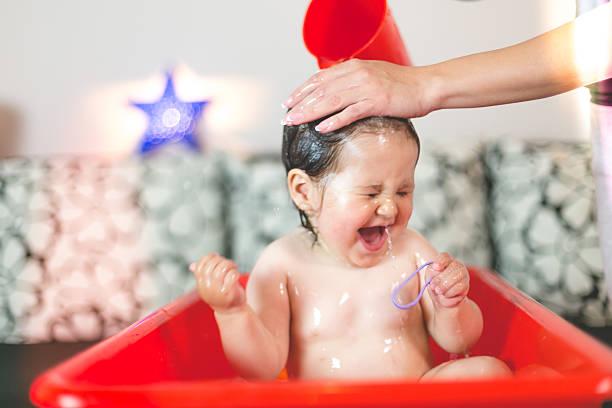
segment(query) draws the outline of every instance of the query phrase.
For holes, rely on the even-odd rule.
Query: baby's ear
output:
[[[317,190],[310,176],[300,169],[291,169],[287,176],[288,189],[291,197],[296,206],[301,210],[306,211],[311,211],[315,209]]]

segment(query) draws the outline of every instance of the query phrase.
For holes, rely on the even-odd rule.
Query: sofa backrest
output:
[[[29,342],[93,340],[105,337],[169,302],[195,285],[187,266],[207,253],[216,252],[235,260],[242,271],[249,271],[266,244],[299,225],[299,218],[287,192],[284,169],[277,155],[241,159],[224,153],[197,154],[191,153],[114,160],[92,157],[13,158],[0,160],[0,342],[16,343]],[[446,251],[467,264],[492,267],[513,284],[564,317],[583,324],[596,325],[612,324],[609,299],[606,293],[596,227],[593,179],[588,171],[590,156],[588,145],[555,143],[536,145],[519,142],[492,142],[468,154],[424,149],[417,166],[414,212],[408,226],[423,233],[440,251]]]

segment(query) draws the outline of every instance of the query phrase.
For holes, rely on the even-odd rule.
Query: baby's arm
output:
[[[265,259],[270,259],[270,251],[266,250],[251,273],[248,284],[248,304],[245,291],[239,283],[236,264],[218,255],[208,255],[190,267],[195,275],[200,296],[212,307],[220,332],[224,351],[227,359],[236,372],[245,378],[262,379],[275,379],[286,365],[289,343],[289,304],[286,291],[278,290],[286,285],[286,278],[274,264]]]
[[[482,314],[478,306],[471,300],[467,296],[469,289],[469,274],[465,265],[454,259],[448,253],[442,253],[435,257],[434,264],[429,267],[426,274],[421,277],[421,286],[433,276],[433,279],[421,301],[428,330],[439,346],[451,353],[463,353],[467,351],[474,345],[481,335],[483,326]]]

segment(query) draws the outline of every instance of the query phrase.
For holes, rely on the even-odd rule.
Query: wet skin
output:
[[[421,378],[430,372],[443,373],[447,368],[434,370],[428,339],[429,334],[444,348],[451,352],[464,352],[477,340],[482,329],[482,318],[478,307],[465,296],[470,285],[466,268],[447,254],[439,254],[425,238],[406,227],[411,215],[415,165],[418,153],[416,143],[401,132],[392,131],[382,134],[364,133],[350,140],[344,147],[335,173],[326,178],[325,183],[316,183],[298,171],[291,171],[287,177],[293,202],[308,213],[318,237],[316,244],[311,234],[300,228],[278,239],[265,249],[251,273],[246,292],[237,284],[236,264],[217,255],[206,256],[191,267],[195,274],[201,297],[214,308],[227,358],[241,375],[251,378],[274,378],[285,366],[292,378]],[[396,309],[391,301],[392,290],[419,265],[433,259],[435,264],[403,288],[398,298],[401,304],[416,298],[419,289],[429,277],[436,277],[416,307],[406,310]],[[454,370],[460,374],[474,369],[468,367]]]
[[[329,259],[321,247],[312,247],[312,239],[304,232],[299,230],[288,235],[286,241],[279,241],[277,245],[300,250],[293,259],[285,259],[293,265],[287,276],[287,291],[292,310],[291,329],[291,343],[287,368],[290,376],[298,378],[361,378],[365,376],[378,378],[409,377],[419,377],[432,367],[432,361],[420,305],[406,311],[395,308],[390,300],[390,293],[407,274],[402,272],[413,269],[416,262],[413,256],[388,256],[375,266],[364,268],[348,265],[336,259]],[[417,295],[419,282],[415,280],[404,288],[400,296],[400,301],[407,301]],[[392,242],[395,248],[409,247],[409,236],[416,233],[407,231]]]

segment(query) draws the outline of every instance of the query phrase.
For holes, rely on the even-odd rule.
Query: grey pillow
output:
[[[231,236],[231,258],[238,263],[240,270],[247,272],[252,269],[257,259],[265,247],[271,242],[299,226],[299,215],[290,198],[288,191],[284,166],[278,156],[264,156],[255,157],[245,161],[237,159],[231,156],[227,156],[227,187],[230,200],[228,223]]]
[[[0,198],[0,223],[3,227],[2,266],[0,277],[0,342],[78,341],[99,339],[115,332],[172,300],[194,283],[187,266],[205,253],[224,251],[224,239],[221,190],[216,157],[192,154],[116,160],[88,157],[57,157],[42,159],[4,159],[0,168],[0,180],[4,193]]]
[[[594,181],[590,169],[590,149],[588,144],[550,142],[537,144],[513,140],[495,142],[487,145],[484,158],[486,163],[489,191],[489,210],[492,238],[495,250],[495,269],[511,283],[558,314],[574,322],[590,326],[601,326],[612,323],[612,314],[605,286],[601,254],[598,240]]]
[[[420,232],[441,252],[447,252],[465,264],[484,266],[491,266],[491,250],[490,239],[486,222],[484,176],[479,150],[472,150],[460,153],[435,149],[427,150],[423,148],[416,168],[415,177],[414,209],[409,226]]]

